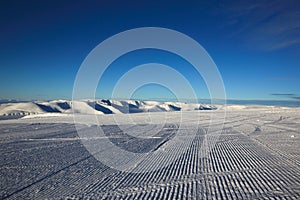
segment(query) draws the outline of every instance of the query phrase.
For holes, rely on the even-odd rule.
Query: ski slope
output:
[[[87,132],[91,131],[100,126],[113,144],[127,151],[138,153],[150,153],[161,152],[177,133],[179,129],[183,129],[186,136],[181,138],[181,142],[185,144],[188,148],[178,145],[174,152],[161,153],[144,168],[162,165],[164,159],[176,158],[172,163],[156,170],[139,173],[135,173],[128,171],[120,171],[105,165],[86,149],[75,127],[73,116],[69,114],[51,115],[47,114],[39,115],[12,120],[0,120],[1,175],[0,186],[0,199],[59,199],[63,198],[84,199],[300,199],[300,108],[290,108],[251,106],[228,106],[226,118],[223,130],[215,144],[207,149],[202,147],[205,137],[208,142],[215,140],[214,135],[207,135],[206,131],[209,126],[211,113],[217,114],[222,110],[214,110],[204,111],[198,110],[178,112],[157,112],[151,113],[151,117],[165,123],[155,136],[145,138],[131,137],[124,133],[123,125],[128,133],[143,133],[148,113],[104,115],[97,115],[98,124],[93,123],[86,119],[87,115],[82,114],[82,123],[79,128]],[[197,132],[193,140],[188,137],[191,132]],[[181,117],[183,113],[190,116],[182,121]],[[89,138],[95,142],[104,138]],[[128,117],[135,123],[128,124]],[[155,128],[160,123],[152,123]]]

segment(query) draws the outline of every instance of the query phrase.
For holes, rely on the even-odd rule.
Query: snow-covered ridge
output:
[[[111,100],[107,100],[103,99],[101,100],[93,100],[71,101],[65,100],[43,101],[26,102],[14,103],[8,103],[0,104],[0,116],[21,116],[37,114],[54,113],[70,114],[74,112],[81,114],[106,114],[129,113],[154,112],[184,111],[199,110],[214,110],[218,108],[210,105],[196,104],[189,104],[177,102],[169,102],[147,101],[123,100],[124,101]]]

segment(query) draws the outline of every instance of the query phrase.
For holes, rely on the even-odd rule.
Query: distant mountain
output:
[[[58,113],[69,114],[73,113],[86,114],[105,114],[130,113],[153,112],[161,112],[180,111],[203,110],[214,110],[218,108],[210,105],[196,104],[189,104],[177,102],[169,102],[147,101],[143,101],[127,100],[121,101],[100,99],[102,100],[92,100],[72,101],[64,100],[44,101],[22,102],[5,102],[0,104],[0,116],[21,116],[48,113]]]
[[[0,104],[7,103],[13,103],[24,102],[28,102],[26,101],[20,101],[13,99],[0,99]]]

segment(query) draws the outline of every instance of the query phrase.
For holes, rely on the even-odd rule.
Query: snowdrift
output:
[[[21,116],[37,114],[54,113],[70,114],[74,112],[81,114],[110,114],[131,113],[154,112],[161,112],[180,111],[203,110],[214,110],[218,108],[210,105],[196,104],[189,104],[177,102],[169,102],[147,101],[123,100],[124,101],[111,100],[107,100],[103,99],[101,100],[93,100],[71,101],[64,100],[44,101],[25,102],[19,103],[6,103],[0,104],[0,116]]]

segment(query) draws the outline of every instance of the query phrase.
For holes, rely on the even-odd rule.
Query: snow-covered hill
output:
[[[82,114],[106,114],[129,113],[154,112],[184,111],[199,110],[213,110],[217,108],[217,107],[209,105],[195,104],[189,104],[177,102],[169,102],[147,101],[123,100],[125,101],[109,100],[103,100],[93,100],[71,101],[64,100],[44,101],[25,102],[17,103],[6,103],[0,104],[0,116],[21,116],[37,114],[52,113],[57,113],[70,114],[74,112]]]

